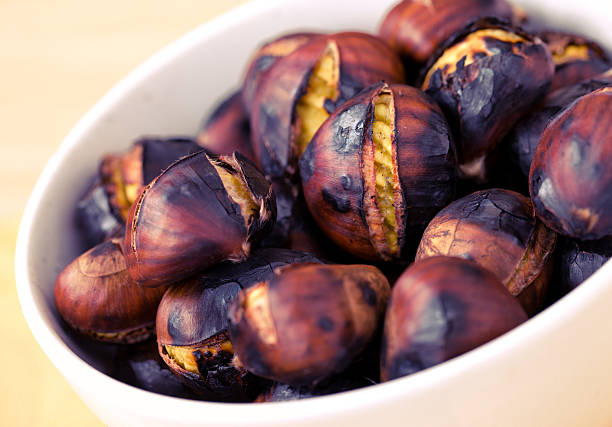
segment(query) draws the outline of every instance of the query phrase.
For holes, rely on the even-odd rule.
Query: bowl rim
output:
[[[329,414],[336,414],[339,410],[360,412],[390,401],[400,401],[405,396],[435,387],[451,378],[461,376],[492,360],[506,357],[518,348],[533,345],[541,335],[549,333],[587,309],[612,283],[612,260],[610,260],[567,297],[561,299],[537,315],[505,334],[477,348],[443,363],[409,376],[355,390],[302,400],[270,403],[262,405],[208,402],[167,396],[140,389],[121,382],[95,369],[73,352],[51,326],[46,323],[38,309],[29,275],[28,255],[33,224],[41,199],[63,158],[72,147],[76,146],[91,126],[95,123],[139,82],[180,56],[191,47],[221,30],[255,14],[259,10],[281,5],[284,0],[251,0],[205,23],[163,48],[132,71],[107,92],[76,124],[63,140],[42,171],[29,198],[20,223],[15,254],[15,274],[18,297],[25,319],[34,337],[47,356],[69,383],[75,387],[63,371],[72,369],[76,377],[89,379],[92,389],[114,387],[118,389],[113,401],[131,413],[154,406],[166,410],[157,412],[167,414],[166,421],[177,422],[177,413],[185,420],[198,419],[205,410],[208,422],[227,422],[228,409],[231,410],[232,422],[246,425],[256,417],[268,418],[270,413],[274,413],[274,424],[283,425],[299,416],[303,419],[318,419]]]

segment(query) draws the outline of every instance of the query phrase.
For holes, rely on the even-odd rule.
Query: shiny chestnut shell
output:
[[[250,251],[250,246],[268,232],[275,220],[276,208],[270,185],[252,163],[239,153],[230,156],[210,157],[203,151],[183,158],[173,164],[145,187],[131,209],[126,226],[125,247],[128,270],[133,279],[143,286],[155,286],[180,280],[224,260],[240,261],[246,258]],[[221,178],[217,168],[221,168],[240,182],[246,199],[250,200],[257,211],[248,216],[230,195]]]
[[[230,305],[229,317],[230,321],[229,329],[237,358],[245,368],[257,375],[296,386],[303,385],[313,386],[326,378],[345,369],[363,350],[372,339],[380,324],[390,289],[387,280],[377,268],[365,265],[340,265],[294,264],[278,270],[270,280],[256,284],[241,292]]]
[[[289,54],[277,60],[266,73],[259,84],[251,112],[251,131],[255,153],[265,173],[274,178],[295,178],[298,159],[302,151],[297,142],[301,120],[296,112],[299,101],[308,92],[309,82],[318,63],[328,54],[333,56],[333,68],[336,78],[332,85],[337,97],[333,98],[326,98],[319,108],[327,114],[332,113],[337,107],[368,86],[383,80],[389,82],[402,82],[404,70],[399,58],[386,44],[376,37],[364,33],[354,32],[344,32],[328,35],[316,35]]]
[[[463,29],[445,44],[424,69],[421,88],[436,100],[446,115],[455,137],[459,167],[463,177],[479,181],[488,181],[490,172],[486,170],[492,166],[486,164],[487,157],[511,128],[548,92],[554,72],[554,66],[551,54],[545,44],[539,39],[499,21],[491,19],[482,19]]]
[[[249,116],[245,110],[243,105],[240,91],[236,91],[221,101],[213,110],[207,118],[196,138],[197,143],[208,150],[214,155],[229,155],[235,151],[239,152],[253,162],[256,162],[251,143]]]
[[[612,234],[612,174],[612,138],[612,87],[597,90],[578,99],[571,104],[548,125],[542,136],[532,163],[530,173],[530,193],[537,215],[547,226],[564,235],[581,240],[597,240]]]
[[[345,250],[363,259],[388,261],[406,258],[406,254],[414,250],[426,225],[435,214],[452,200],[456,176],[453,142],[447,122],[438,106],[426,94],[410,86],[378,84],[356,96],[337,109],[323,124],[300,159],[300,170],[304,194],[309,210],[319,226],[332,241]],[[393,187],[393,208],[395,212],[398,251],[393,252],[380,240],[382,216],[379,201],[372,192],[378,172],[383,173]],[[373,125],[376,120],[376,104],[383,94],[392,97],[393,111],[389,112],[393,129],[390,135],[390,161],[393,166],[393,177],[377,163],[378,154],[374,141]]]
[[[148,289],[141,287],[132,280],[128,273],[122,247],[119,239],[112,239],[98,245],[78,257],[65,267],[56,280],[54,291],[55,305],[62,318],[74,329],[96,340],[114,343],[132,343],[144,340],[154,334],[157,307],[166,289],[162,287],[155,289]]]
[[[197,277],[171,287],[165,294],[159,306],[156,323],[159,354],[170,369],[191,389],[201,396],[209,400],[222,401],[252,401],[261,390],[262,381],[249,374],[245,369],[234,365],[232,344],[229,340],[227,310],[230,303],[240,291],[258,282],[267,280],[273,276],[275,269],[292,263],[311,262],[321,262],[315,257],[306,253],[281,249],[263,249],[254,252],[246,261],[239,263],[223,263],[208,270]],[[173,350],[179,348],[183,357],[193,359],[188,363],[195,364],[195,369],[188,369],[188,365],[174,355]]]
[[[535,217],[531,201],[527,198],[515,192],[502,189],[490,189],[477,192],[455,201],[438,213],[430,223],[424,233],[417,252],[416,261],[430,257],[439,255],[460,257],[474,261],[495,274],[513,296],[517,297],[529,315],[535,314],[545,303],[552,270],[552,262],[556,239],[556,234]]]
[[[495,338],[527,320],[527,316],[518,301],[512,297],[492,273],[471,261],[459,258],[438,256],[415,262],[402,275],[394,286],[387,309],[384,327],[381,363],[381,380],[386,381],[414,373],[445,361],[466,352]]]
[[[466,25],[478,18],[490,16],[509,19],[513,18],[513,9],[506,0],[404,0],[394,6],[385,16],[378,31],[379,36],[403,57],[418,63],[425,63],[445,41]]]

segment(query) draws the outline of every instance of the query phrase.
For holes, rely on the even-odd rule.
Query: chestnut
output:
[[[416,64],[424,64],[433,55],[440,45],[466,25],[476,19],[489,16],[510,19],[514,16],[512,6],[505,0],[403,0],[398,3],[385,15],[378,32],[379,36],[403,57]]]
[[[503,334],[526,320],[527,316],[520,304],[504,287],[492,273],[471,261],[453,257],[436,256],[415,262],[402,275],[393,288],[385,317],[381,361],[381,380],[386,381],[412,374],[460,355]]]
[[[612,64],[606,54],[605,50],[595,42],[581,36],[561,31],[548,30],[538,33],[538,35],[548,47],[552,54],[555,67],[555,71],[550,90],[553,91],[559,88],[575,84],[604,72],[612,66]]]
[[[332,241],[345,250],[362,259],[384,261],[406,259],[409,252],[415,248],[422,232],[431,218],[453,199],[455,179],[455,164],[452,138],[445,118],[438,106],[424,93],[410,86],[381,83],[370,88],[343,104],[325,121],[300,159],[300,170],[304,194],[310,212],[319,226]]]
[[[108,238],[118,236],[118,230],[125,227],[125,222],[129,209],[142,187],[149,182],[170,164],[182,156],[202,150],[193,140],[186,138],[171,138],[143,137],[134,142],[130,149],[120,154],[107,154],[101,161],[98,175],[78,203],[76,216],[78,224],[89,248]]]
[[[275,39],[265,44],[258,49],[250,60],[244,79],[241,94],[243,105],[247,113],[251,113],[252,107],[257,89],[264,75],[277,60],[291,53],[301,46],[309,41],[313,37],[320,34],[314,33],[308,33],[291,33]]]
[[[388,282],[382,273],[373,266],[359,265],[293,264],[277,270],[272,278],[258,283],[240,292],[229,306],[229,329],[236,356],[240,364],[255,375],[296,386],[313,386],[334,374],[343,371],[365,348],[373,338],[380,324],[390,289]]]
[[[489,189],[474,193],[455,201],[438,213],[432,220],[425,231],[417,251],[416,261],[438,255],[459,257],[471,260],[494,273],[497,278],[522,305],[528,314],[533,315],[542,307],[545,301],[552,271],[552,262],[556,239],[556,234],[535,217],[531,201],[526,197],[512,191],[501,189]]]
[[[252,401],[261,390],[262,381],[250,374],[243,368],[235,366],[233,362],[233,346],[229,338],[227,314],[228,305],[242,289],[247,288],[257,282],[268,279],[274,275],[274,269],[295,262],[320,262],[317,258],[302,252],[274,249],[263,249],[254,253],[252,257],[241,263],[224,263],[210,269],[198,276],[170,288],[163,297],[157,313],[157,327],[158,351],[167,366],[191,389],[204,398],[217,401]]]
[[[612,257],[612,237],[607,237],[599,240],[587,241],[582,241],[562,237],[559,244],[556,252],[555,297],[560,298],[579,286]]]
[[[527,181],[532,160],[543,132],[549,122],[565,107],[578,98],[603,87],[612,87],[612,68],[606,72],[600,75],[569,86],[563,87],[547,95],[544,105],[529,115],[520,120],[517,124],[506,136],[503,143],[507,146],[509,157],[519,169],[522,176]]]
[[[504,136],[533,105],[548,92],[554,72],[554,65],[550,52],[541,40],[502,22],[491,19],[481,19],[461,31],[441,48],[439,53],[433,56],[426,67],[421,87],[438,102],[445,114],[454,133],[460,172],[464,178],[486,182],[489,178],[486,163],[487,156]]]
[[[340,105],[363,89],[382,80],[389,82],[403,82],[403,66],[395,54],[382,40],[364,33],[346,32],[336,34],[315,36],[292,52],[276,61],[265,74],[258,87],[251,113],[251,129],[255,153],[265,173],[273,178],[293,180],[296,176],[298,159],[321,124]]]
[[[56,307],[60,315],[70,327],[96,340],[112,343],[133,343],[145,340],[154,334],[156,310],[166,288],[162,287],[155,289],[146,289],[135,283],[128,274],[123,250],[119,239],[111,239],[98,245],[79,256],[65,267],[57,278],[54,289],[54,298]]]
[[[144,286],[155,286],[178,281],[206,268],[225,260],[239,261],[247,258],[252,244],[268,233],[274,222],[276,213],[274,197],[270,185],[256,167],[238,152],[228,156],[210,157],[203,151],[182,158],[174,163],[145,187],[132,207],[126,224],[125,243],[128,272],[136,282]]]
[[[228,155],[235,151],[239,152],[253,162],[256,161],[253,151],[250,136],[250,131],[249,116],[243,106],[240,91],[236,91],[218,104],[206,120],[196,138],[197,143],[208,150],[211,154],[218,155]]]
[[[612,87],[606,87],[590,93],[575,100],[548,125],[542,136],[532,162],[529,179],[530,185],[530,194],[538,217],[548,226],[559,233],[581,240],[596,240],[612,235],[612,191],[612,170],[610,166],[612,159]]]

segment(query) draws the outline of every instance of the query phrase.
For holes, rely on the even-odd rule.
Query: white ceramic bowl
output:
[[[276,426],[396,426],[400,425],[455,426],[543,426],[612,425],[612,370],[608,364],[612,354],[612,261],[603,267],[572,294],[509,333],[477,349],[438,366],[401,379],[355,391],[301,401],[266,404],[220,404],[166,397],[128,386],[105,375],[104,355],[97,357],[63,331],[53,304],[53,282],[63,266],[82,251],[72,220],[74,206],[103,153],[126,148],[133,139],[144,134],[194,134],[203,116],[219,98],[238,86],[248,57],[261,41],[298,29],[331,30],[354,29],[374,31],[384,13],[397,0],[257,0],[201,27],[166,48],[130,74],[86,114],[61,145],[44,170],[29,200],[19,232],[16,260],[18,295],[30,329],[50,359],[90,408],[108,425],[183,425]],[[517,0],[529,11],[572,30],[583,32],[603,42],[609,49],[612,45],[612,5],[609,1]]]

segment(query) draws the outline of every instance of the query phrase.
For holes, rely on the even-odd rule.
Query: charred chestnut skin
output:
[[[526,320],[527,316],[518,301],[512,297],[492,273],[471,261],[459,258],[438,256],[425,259],[414,263],[404,272],[393,288],[386,314],[384,327],[381,362],[381,381],[387,381],[414,373],[443,362],[477,347],[503,334]]]
[[[254,252],[250,258],[241,263],[223,263],[206,271],[197,277],[171,287],[165,294],[159,306],[156,323],[157,329],[158,351],[167,366],[191,389],[205,399],[219,401],[252,401],[264,386],[265,382],[248,373],[245,369],[234,365],[232,344],[229,338],[227,312],[230,303],[240,291],[260,281],[267,280],[274,275],[274,269],[296,262],[321,262],[315,257],[306,253],[280,249],[264,249]],[[177,348],[186,349],[197,369],[188,369],[184,361],[172,356],[172,350]]]
[[[579,35],[558,31],[549,30],[538,33],[538,35],[548,47],[552,54],[555,65],[555,73],[552,81],[550,90],[553,91],[559,88],[575,84],[604,72],[612,66],[611,62],[603,48],[595,42]]]
[[[236,91],[220,102],[208,117],[198,134],[196,138],[198,144],[208,150],[214,155],[229,155],[235,151],[239,152],[251,161],[256,162],[251,142],[249,116],[244,108],[240,91]]]
[[[428,1],[416,0],[403,0],[394,6],[387,14],[381,24],[378,32],[379,36],[404,58],[408,59],[418,64],[424,64],[439,47],[445,41],[466,25],[476,19],[489,16],[510,19],[514,16],[511,5],[504,0],[432,0]]]
[[[362,90],[379,81],[396,82],[403,82],[403,67],[397,55],[381,40],[368,34],[356,32],[344,32],[330,35],[317,35],[289,54],[277,60],[266,73],[258,86],[251,114],[251,127],[253,146],[258,160],[267,176],[293,181],[296,177],[298,159],[301,153],[296,141],[300,124],[296,110],[299,101],[306,92],[315,67],[328,51],[335,51],[334,68],[339,76],[335,82],[336,99],[326,98],[323,107],[327,113],[333,112],[337,107]]]
[[[518,168],[521,174],[527,182],[532,161],[541,137],[546,127],[561,110],[580,97],[599,89],[606,87],[612,87],[612,68],[608,71],[598,76],[569,86],[563,87],[547,95],[544,105],[519,121],[515,127],[510,131],[504,139],[504,144],[509,152],[509,157]]]
[[[456,178],[453,140],[446,119],[437,105],[423,92],[405,85],[388,85],[381,82],[343,104],[323,123],[300,159],[300,171],[304,195],[310,212],[321,229],[337,246],[362,259],[377,261],[387,261],[411,258],[407,254],[415,250],[423,230],[434,215],[451,201],[454,195]],[[371,233],[373,226],[371,218],[381,217],[368,201],[368,183],[376,178],[375,155],[364,155],[364,150],[372,146],[373,134],[372,125],[375,120],[375,103],[382,93],[392,94],[395,113],[392,118],[394,130],[391,136],[392,160],[397,172],[397,179],[394,183],[394,205],[397,227],[398,251],[393,255],[379,245]]]
[[[132,207],[127,221],[124,245],[129,274],[138,283],[144,286],[157,286],[178,281],[225,260],[239,261],[247,258],[252,244],[269,232],[275,220],[276,212],[274,197],[269,184],[255,166],[239,153],[230,156],[210,157],[203,151],[185,157],[174,163],[145,187]],[[238,180],[257,211],[249,216],[230,195],[216,168],[221,168]]]
[[[549,227],[561,234],[581,240],[596,240],[612,235],[612,191],[612,170],[609,166],[612,162],[612,87],[597,90],[578,99],[571,104],[548,125],[542,136],[532,163],[530,173],[530,194],[538,217]]]
[[[65,267],[59,275],[55,283],[54,294],[55,305],[60,315],[71,327],[95,340],[112,343],[133,343],[145,340],[154,334],[156,310],[166,288],[148,289],[140,287],[129,276],[120,239],[111,239],[96,246],[78,257]]]
[[[417,252],[416,261],[434,256],[453,256],[472,260],[495,274],[513,296],[517,298],[527,313],[531,315],[535,314],[545,303],[551,277],[556,234],[535,217],[531,201],[526,197],[512,191],[501,189],[490,189],[477,192],[455,201],[438,213],[430,223],[424,233]]]
[[[239,363],[255,375],[296,386],[313,386],[328,377],[344,370],[367,345],[372,339],[380,324],[390,289],[388,282],[379,270],[374,267],[365,265],[339,265],[293,264],[277,271],[274,277],[267,281],[256,284],[242,292],[230,305],[229,316],[229,331]]]
[[[277,60],[288,55],[310,40],[312,38],[321,34],[305,32],[303,33],[291,33],[275,39],[261,46],[254,54],[250,61],[245,75],[241,92],[241,98],[245,109],[250,115],[257,90],[259,85],[266,73]]]
[[[487,155],[492,152],[499,142],[521,117],[529,112],[533,105],[548,93],[554,72],[554,64],[549,50],[541,40],[507,24],[493,19],[480,19],[462,30],[444,45],[424,69],[421,88],[436,100],[446,115],[455,137],[459,169],[463,178],[484,182],[490,178],[486,163]],[[465,55],[451,56],[464,40],[468,45],[470,58]],[[495,33],[482,33],[485,29]],[[441,69],[438,64],[446,63]]]

